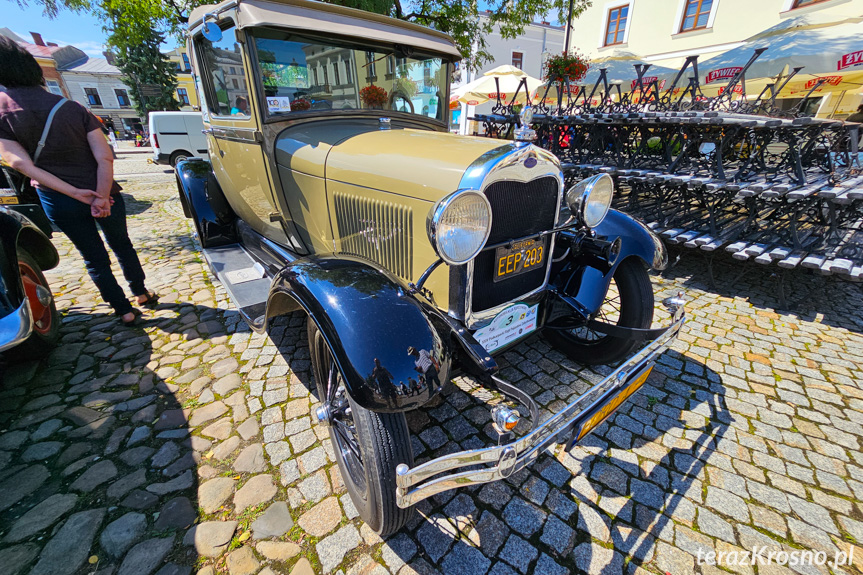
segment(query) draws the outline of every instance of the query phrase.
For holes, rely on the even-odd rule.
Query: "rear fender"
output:
[[[0,208],[0,309],[0,314],[5,310],[17,308],[24,300],[24,295],[20,280],[17,263],[18,259],[17,255],[18,249],[24,249],[32,256],[43,270],[51,269],[57,266],[59,262],[59,254],[45,233],[27,217],[13,210]]]
[[[391,274],[367,261],[355,258],[330,256],[322,258],[296,260],[280,271],[274,279],[267,305],[267,318],[302,309],[317,326],[332,350],[335,360],[344,378],[347,391],[358,404],[372,411],[385,412],[399,412],[417,408],[433,398],[449,380],[453,362],[452,340],[445,322],[430,306],[416,298]],[[438,366],[424,372],[418,370],[418,358],[408,354],[409,346],[428,353]]]
[[[175,169],[180,197],[185,215],[193,220],[203,248],[216,247],[237,242],[234,224],[236,216],[227,201],[214,175],[210,162],[198,159],[179,162]]]
[[[599,310],[609,289],[611,280],[618,266],[628,257],[638,257],[650,268],[660,270],[665,269],[668,261],[667,251],[658,236],[642,223],[616,210],[609,210],[603,222],[594,229],[595,237],[583,240],[582,249],[575,254],[554,281],[557,288],[573,299],[585,317],[589,317]],[[585,244],[606,242],[613,243],[619,239],[616,256],[608,257],[586,248]]]

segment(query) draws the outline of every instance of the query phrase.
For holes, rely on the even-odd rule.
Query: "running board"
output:
[[[266,306],[273,277],[268,275],[264,266],[252,258],[239,243],[222,246],[203,249],[203,253],[210,268],[225,288],[231,300],[243,318],[252,328],[257,330],[264,327]]]

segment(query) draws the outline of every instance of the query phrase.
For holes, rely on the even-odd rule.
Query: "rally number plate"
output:
[[[511,306],[500,312],[488,326],[474,332],[474,338],[490,353],[523,337],[536,330],[537,326],[538,304],[531,306],[519,303]]]
[[[546,236],[538,239],[521,240],[510,245],[497,248],[496,253],[493,282],[497,282],[542,267],[547,258]]]

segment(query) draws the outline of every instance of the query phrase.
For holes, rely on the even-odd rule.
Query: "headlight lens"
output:
[[[454,193],[440,201],[429,213],[427,231],[431,242],[439,256],[447,263],[453,265],[462,265],[476,256],[485,245],[491,229],[491,207],[485,196],[479,192],[471,190],[465,190]]]
[[[566,196],[566,202],[570,209],[587,227],[593,228],[599,225],[607,214],[612,202],[614,190],[613,179],[607,174],[600,174],[580,181],[568,190]]]

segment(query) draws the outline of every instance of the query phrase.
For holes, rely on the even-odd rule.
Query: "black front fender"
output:
[[[236,217],[225,197],[215,177],[210,163],[200,159],[179,162],[175,168],[180,198],[185,215],[193,220],[202,246],[206,248],[226,245],[237,241],[233,223]]]
[[[433,398],[449,380],[454,356],[448,327],[435,311],[413,295],[391,274],[367,261],[355,258],[330,256],[322,258],[296,260],[279,272],[273,282],[267,305],[267,318],[303,308],[315,323],[332,350],[335,360],[344,378],[347,391],[358,404],[373,411],[396,412],[417,408]],[[414,348],[419,355],[408,355],[409,348]],[[423,364],[432,366],[424,370],[420,368]]]
[[[644,224],[616,210],[609,210],[603,222],[594,229],[595,237],[582,239],[582,244],[553,282],[559,290],[574,299],[581,313],[587,318],[596,312],[602,305],[617,267],[627,258],[636,257],[642,260],[648,267],[659,270],[665,269],[668,262],[667,252],[660,238]],[[590,244],[612,245],[618,242],[613,257],[607,250],[592,250]]]

